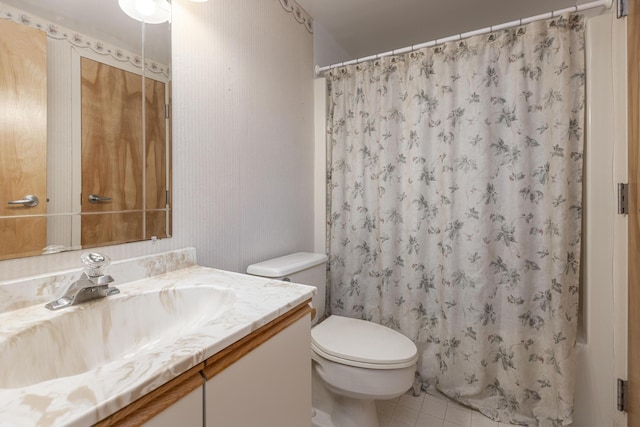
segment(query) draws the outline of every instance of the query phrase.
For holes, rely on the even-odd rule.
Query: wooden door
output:
[[[629,200],[628,235],[629,239],[628,248],[628,346],[628,427],[640,427],[640,214],[639,210],[640,204],[640,88],[640,0],[629,0],[630,9],[627,24],[628,43],[627,47],[628,75],[628,162],[629,184]]]
[[[140,75],[82,57],[81,62],[81,117],[82,135],[81,150],[82,198],[81,243],[83,247],[140,240],[144,238],[143,221],[143,190],[142,79]],[[90,194],[109,199],[94,204],[89,202]]]
[[[0,20],[0,259],[5,259],[39,254],[46,245],[46,218],[40,215],[46,214],[47,199],[46,190],[47,142],[47,87],[46,34],[39,30],[15,23],[5,19]],[[27,207],[21,204],[8,204],[9,201],[22,200],[27,195],[34,195],[40,200],[36,207]]]

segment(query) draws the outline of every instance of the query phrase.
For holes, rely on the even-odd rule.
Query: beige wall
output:
[[[144,242],[109,247],[100,249],[115,260],[189,246],[196,246],[199,264],[243,272],[248,264],[293,251],[313,250],[313,36],[275,0],[240,0],[197,3],[175,0],[173,4],[172,44],[173,80],[174,159],[173,163],[174,237],[154,243]],[[0,262],[0,280],[4,280],[80,266],[79,251],[53,255]]]

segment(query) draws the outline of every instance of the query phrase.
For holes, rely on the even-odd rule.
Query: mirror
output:
[[[134,20],[120,9],[118,0],[0,0],[0,152],[0,260],[142,240],[171,237],[171,207],[170,56],[170,22],[151,24]]]

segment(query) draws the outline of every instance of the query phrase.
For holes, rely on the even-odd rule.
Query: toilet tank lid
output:
[[[253,275],[272,278],[281,277],[302,271],[326,262],[328,259],[327,255],[318,253],[300,252],[250,265],[247,269],[247,273]]]

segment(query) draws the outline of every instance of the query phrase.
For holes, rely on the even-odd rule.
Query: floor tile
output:
[[[445,395],[438,390],[434,388],[430,388],[427,394],[445,400],[450,400],[448,396]]]
[[[387,427],[414,427],[414,424],[409,424],[396,419],[392,419],[387,425]]]
[[[393,414],[393,419],[401,421],[409,424],[413,426],[416,422],[420,413],[418,410],[404,406],[398,403]]]
[[[401,396],[398,401],[398,404],[415,409],[420,410],[423,403],[424,397],[424,393],[417,397],[413,396],[413,394],[405,394]]]
[[[499,427],[498,422],[492,420],[483,415],[482,414],[477,412],[473,412],[471,418],[471,427]]]
[[[417,427],[442,427],[444,420],[422,412],[419,416],[417,421],[415,425]]]
[[[453,423],[457,426],[464,427],[470,427],[471,423],[471,411],[467,409],[448,403],[446,412],[445,417],[445,421]]]
[[[444,420],[447,406],[447,401],[429,395],[425,395],[422,406],[421,412]]]
[[[380,427],[514,427],[509,424],[494,422],[480,413],[460,404],[437,392],[430,390],[428,394],[424,393],[417,398],[409,392],[395,399],[379,401],[376,402],[376,408],[380,422]]]

